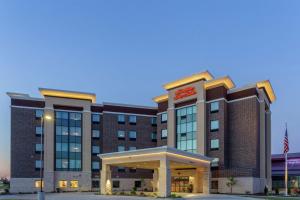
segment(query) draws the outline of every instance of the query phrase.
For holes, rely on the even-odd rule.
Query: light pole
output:
[[[41,163],[40,170],[40,191],[38,193],[38,200],[44,200],[45,198],[45,196],[43,190],[43,171],[44,165],[43,161],[44,149],[43,137],[44,133],[44,121],[47,120],[51,120],[51,116],[47,115],[46,114],[44,118],[44,115],[42,115],[41,120],[41,126],[42,130],[41,137],[41,143],[42,149],[40,157],[40,165]]]

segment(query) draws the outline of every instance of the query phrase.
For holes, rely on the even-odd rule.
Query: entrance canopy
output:
[[[171,171],[178,169],[194,169],[195,173],[195,181],[194,188],[195,192],[201,191],[205,193],[209,193],[210,165],[212,159],[208,157],[198,154],[191,153],[165,146],[161,146],[163,147],[149,148],[145,149],[111,153],[103,154],[98,155],[102,159],[101,182],[101,192],[105,194],[111,192],[111,177],[110,166],[119,166],[133,168],[150,169],[154,170],[153,179],[154,184],[153,188],[158,190],[159,196],[165,197],[170,195],[171,191]],[[200,184],[203,187],[199,188]]]

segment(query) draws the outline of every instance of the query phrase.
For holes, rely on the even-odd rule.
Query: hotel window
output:
[[[39,160],[36,160],[35,163],[35,168],[38,169],[42,168],[43,166],[42,165],[43,161]]]
[[[44,111],[40,109],[36,109],[38,110],[35,110],[35,115],[36,119],[39,119],[43,117]]]
[[[137,118],[136,116],[132,115],[130,115],[129,118],[129,123],[132,124],[136,124]]]
[[[162,129],[161,132],[161,139],[166,139],[168,135],[167,129]]]
[[[43,144],[35,144],[35,152],[42,152],[43,150]]]
[[[141,181],[135,181],[135,187],[137,188],[141,188]]]
[[[67,181],[63,180],[61,181],[59,181],[59,188],[66,188],[67,186]]]
[[[98,170],[100,169],[100,165],[99,161],[93,161],[92,164],[92,170],[95,170],[93,171]]]
[[[151,124],[154,126],[158,125],[157,124],[157,117],[151,117]]]
[[[192,152],[196,153],[197,147],[196,133],[197,129],[197,110],[195,105],[187,107],[176,109],[176,133],[177,149],[179,149],[185,151]]]
[[[117,135],[118,133],[118,139],[124,140],[125,138],[125,131],[118,130]]]
[[[210,131],[213,132],[220,130],[219,129],[219,120],[212,120],[210,123]]]
[[[167,113],[162,113],[161,116],[161,123],[166,123],[167,121],[167,117],[168,119]]]
[[[41,126],[36,126],[36,132],[35,130],[36,134],[36,135],[40,136],[41,135],[43,131]]]
[[[218,150],[219,148],[219,139],[215,139],[211,140],[211,150]]]
[[[82,114],[75,112],[67,112],[57,111],[55,114],[55,125],[56,129],[55,136],[56,147],[55,160],[55,167],[57,171],[81,171],[82,165],[82,124]]]
[[[210,111],[211,113],[215,113],[219,111],[219,102],[212,102],[210,105]]]
[[[92,188],[99,188],[100,185],[98,180],[93,180],[92,183]]]
[[[123,145],[119,145],[118,148],[118,152],[122,152],[125,151],[125,146]]]
[[[211,167],[218,167],[219,165],[219,158],[214,158],[211,163]]]
[[[158,141],[157,140],[157,133],[156,132],[152,132],[151,135],[151,140],[154,142]]]
[[[117,170],[118,168],[118,172],[125,172],[125,167],[118,167]]]
[[[100,136],[100,131],[98,130],[92,130],[92,137],[95,138],[99,138]]]
[[[120,186],[120,181],[113,181],[113,185],[112,183],[113,187],[114,188],[119,188]]]
[[[118,123],[123,124],[125,123],[125,115],[118,115]]]
[[[129,131],[129,139],[132,140],[136,140],[136,131]]]
[[[130,168],[129,171],[131,173],[136,173],[136,168]]]
[[[92,154],[99,154],[100,152],[100,147],[98,146],[92,146]]]
[[[218,181],[214,180],[216,181],[211,181],[211,189],[217,190],[218,188]]]
[[[128,150],[136,150],[136,147],[132,146],[128,148],[130,149]]]
[[[42,181],[39,180],[35,181],[35,188],[40,188],[41,186],[41,182],[42,184],[42,188],[44,188],[44,181],[40,182]]]
[[[92,123],[98,124],[99,122],[100,124],[100,115],[98,114],[92,114]]]
[[[73,188],[78,188],[79,187],[79,183],[78,180],[71,180],[70,183],[70,187]]]

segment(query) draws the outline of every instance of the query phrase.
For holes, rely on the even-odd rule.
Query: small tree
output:
[[[230,187],[230,191],[232,195],[232,189],[235,184],[236,186],[237,181],[233,178],[235,177],[228,177],[228,182],[226,183],[227,187]]]

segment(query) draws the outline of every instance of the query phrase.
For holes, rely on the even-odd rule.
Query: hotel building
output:
[[[237,183],[233,188],[233,193],[262,193],[265,186],[271,188],[271,116],[270,105],[275,99],[275,94],[269,81],[261,81],[244,87],[236,88],[230,77],[214,78],[210,73],[206,71],[164,85],[165,94],[153,98],[157,106],[153,107],[111,103],[96,104],[96,94],[79,92],[39,88],[42,98],[33,98],[26,94],[14,93],[7,93],[11,99],[11,193],[39,191],[40,182],[40,169],[42,168],[44,180],[42,184],[46,192],[61,191],[100,191],[105,194],[115,191],[137,190],[152,191],[163,197],[169,196],[171,192],[222,193],[229,193],[231,189],[226,186],[229,177],[234,177]],[[43,162],[39,161],[42,153],[44,157]]]

